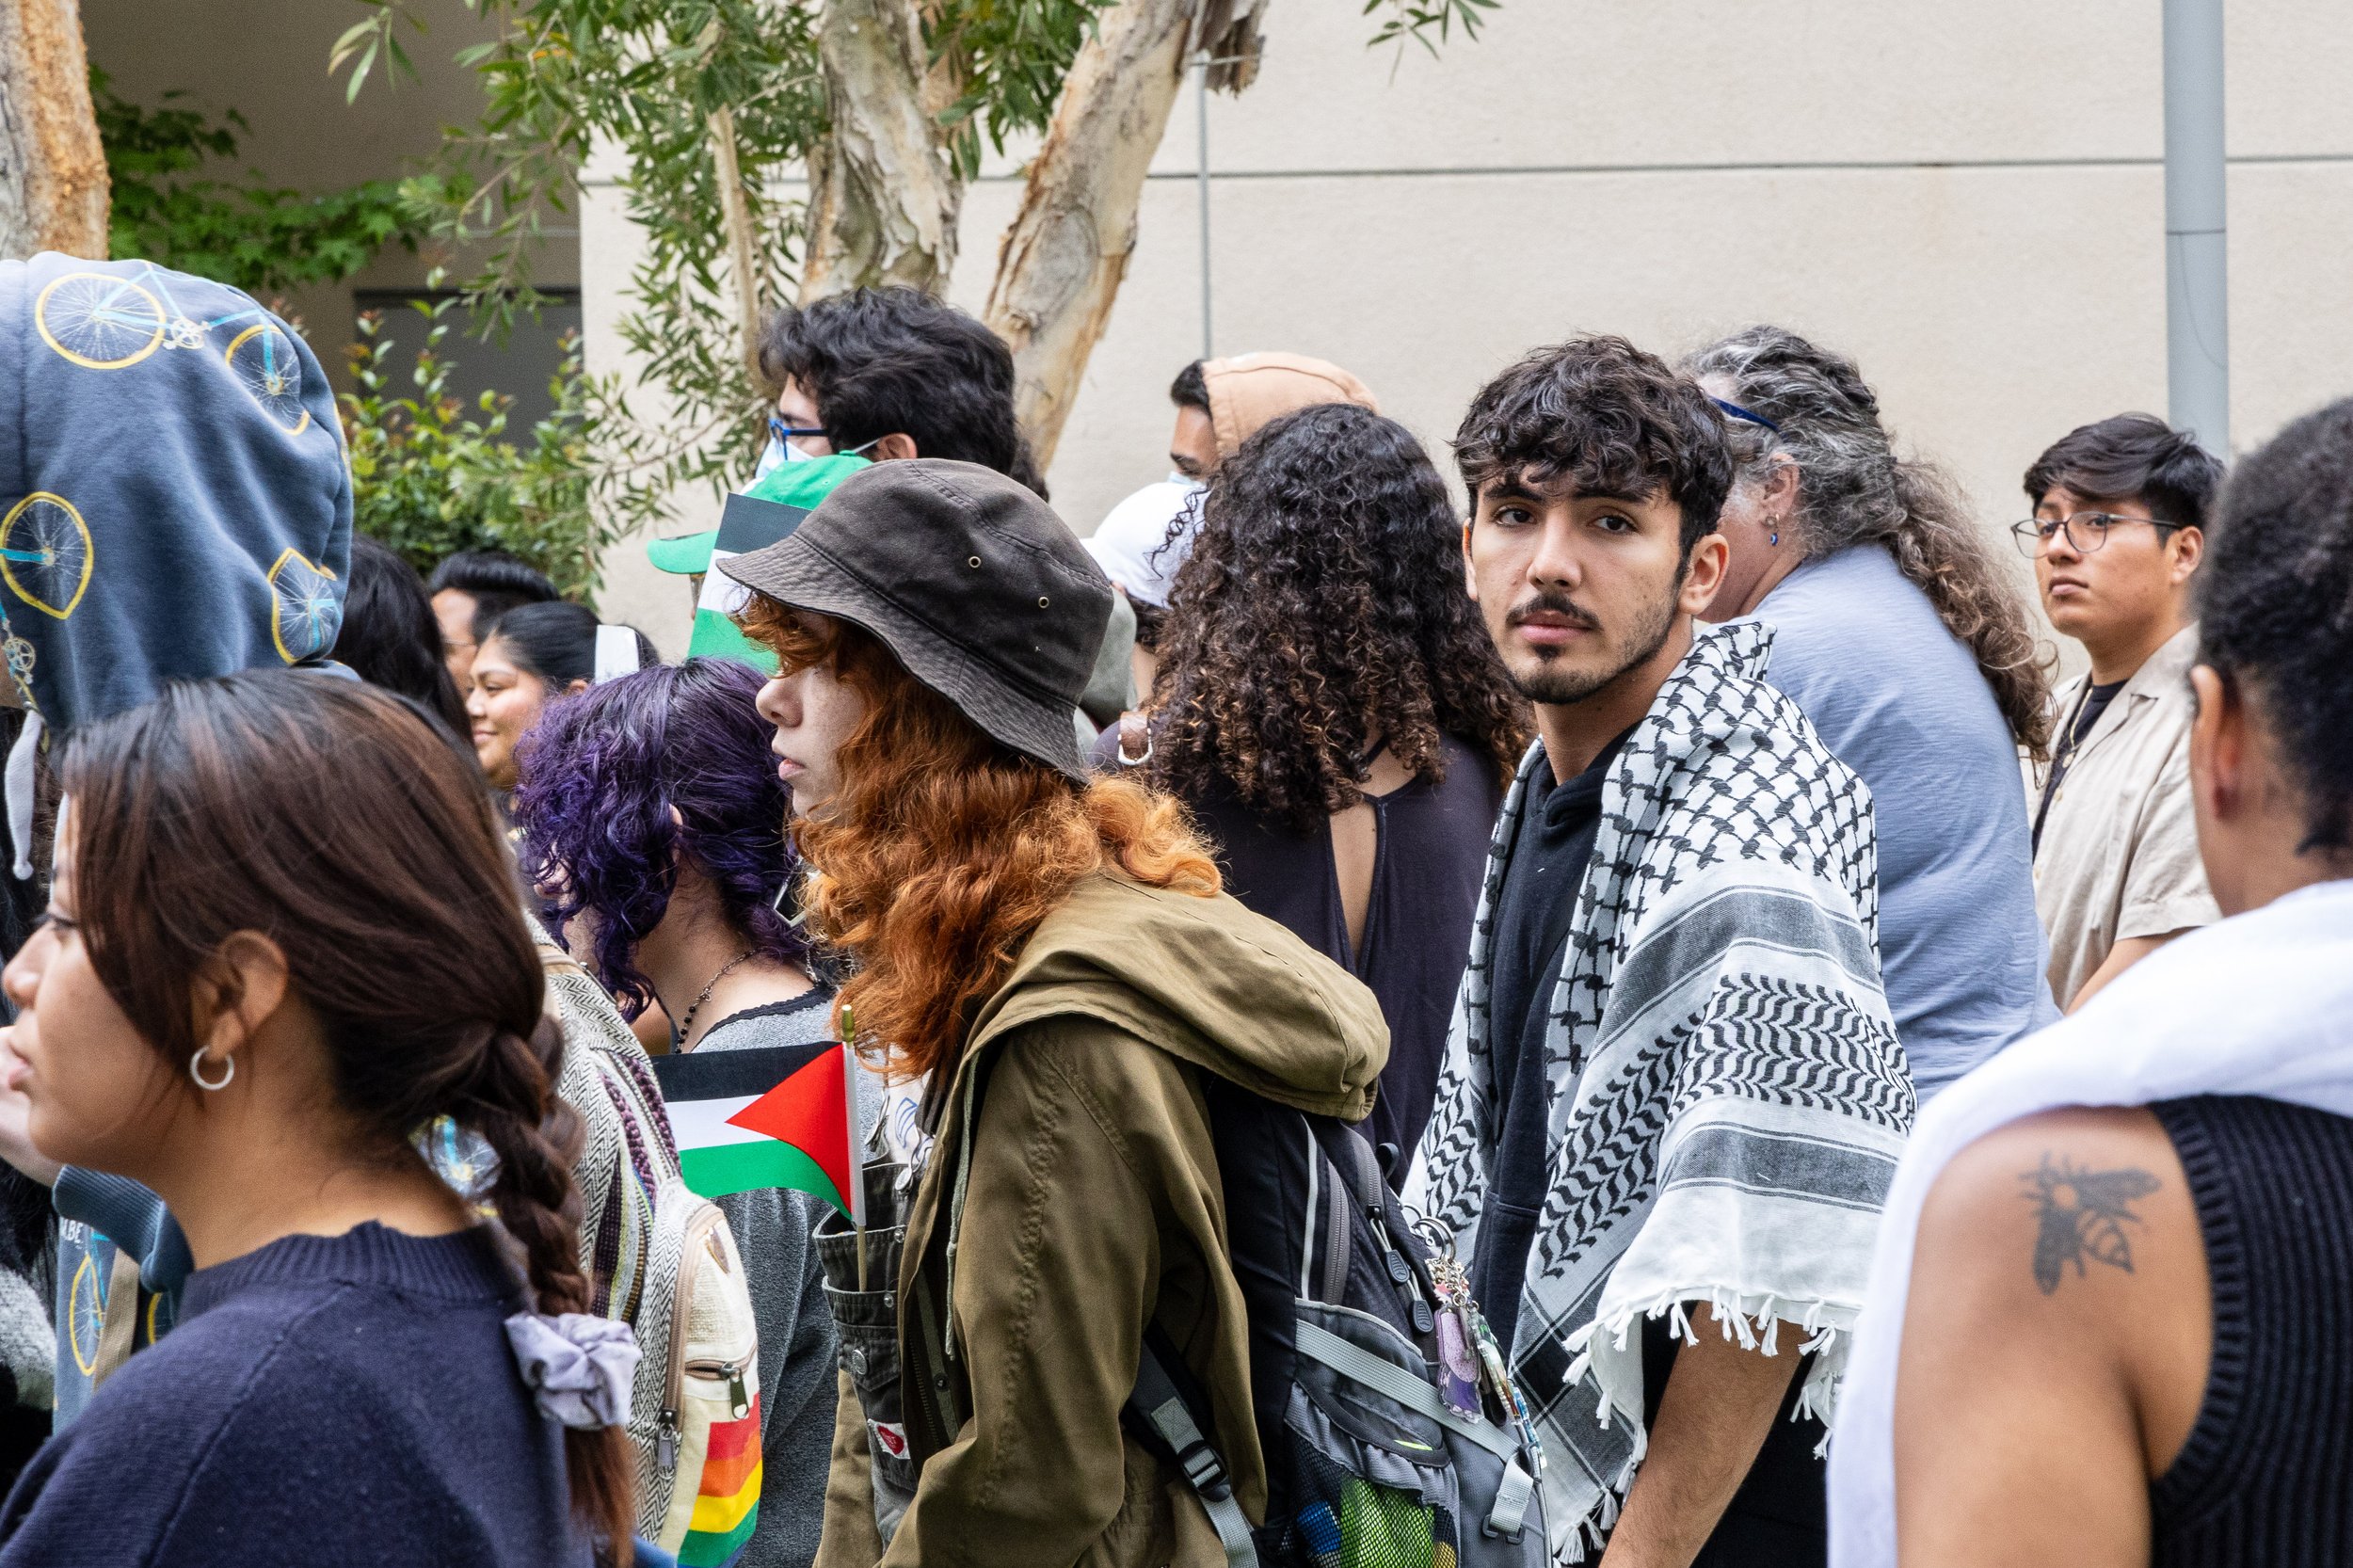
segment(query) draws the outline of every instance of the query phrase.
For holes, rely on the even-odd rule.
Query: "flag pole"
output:
[[[869,1287],[866,1239],[866,1196],[863,1178],[864,1139],[859,1118],[856,1077],[858,1067],[854,1048],[855,1032],[851,1008],[845,1003],[842,1009],[841,1031],[842,1071],[845,1098],[845,1126],[848,1135],[851,1216],[856,1239],[858,1291],[863,1294]]]

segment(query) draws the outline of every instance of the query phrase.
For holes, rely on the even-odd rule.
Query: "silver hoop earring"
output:
[[[199,1048],[191,1057],[188,1070],[190,1076],[200,1089],[209,1092],[216,1092],[228,1086],[234,1077],[235,1065],[232,1056],[223,1058],[224,1070],[216,1081],[207,1080],[200,1071],[205,1055],[203,1048]]]

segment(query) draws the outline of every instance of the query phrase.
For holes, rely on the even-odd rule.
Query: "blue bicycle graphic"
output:
[[[247,392],[289,433],[299,434],[311,421],[302,402],[300,357],[290,335],[259,306],[241,299],[239,308],[205,318],[190,313],[174,296],[166,274],[150,264],[134,279],[95,272],[68,273],[44,287],[36,303],[36,324],[44,342],[70,361],[95,370],[121,369],[142,361],[159,348],[202,350],[219,329],[238,328],[222,357]]]

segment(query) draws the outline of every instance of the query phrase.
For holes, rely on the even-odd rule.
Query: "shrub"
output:
[[[413,303],[427,330],[407,376],[414,391],[394,394],[393,343],[382,337],[381,312],[362,314],[360,340],[349,349],[356,390],[340,397],[354,479],[358,528],[397,551],[422,572],[458,550],[507,551],[545,572],[568,598],[584,599],[596,586],[598,556],[613,536],[598,524],[592,502],[597,474],[591,451],[598,423],[596,389],[583,372],[576,336],[566,338],[563,360],[551,383],[555,410],[519,438],[507,430],[508,397],[486,392],[471,407],[446,391],[451,363],[442,351],[453,299]]]

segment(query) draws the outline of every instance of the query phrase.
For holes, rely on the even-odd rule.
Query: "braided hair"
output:
[[[259,671],[168,685],[155,701],[75,730],[58,769],[74,811],[79,922],[95,974],[144,1040],[176,1070],[200,1047],[197,984],[233,933],[263,932],[283,952],[292,988],[318,1017],[334,1096],[362,1145],[355,1160],[411,1160],[410,1133],[443,1114],[482,1136],[499,1158],[490,1203],[541,1313],[592,1311],[577,1242],[581,1205],[570,1169],[583,1134],[576,1113],[553,1093],[563,1040],[543,1011],[543,974],[496,817],[470,756],[412,700],[324,673]],[[564,1431],[573,1512],[625,1562],[633,1517],[633,1458],[620,1429]]]

